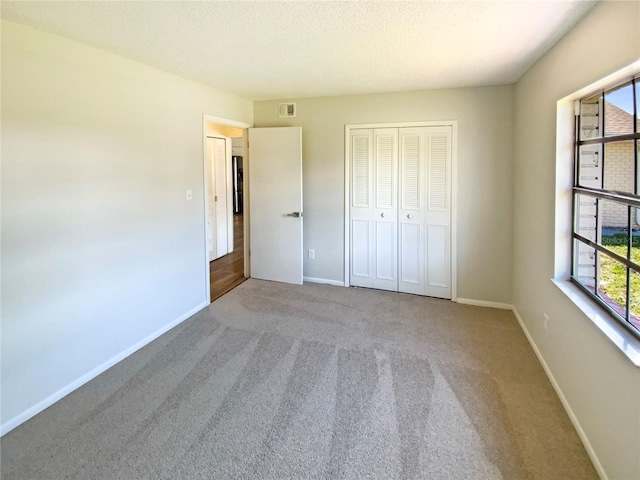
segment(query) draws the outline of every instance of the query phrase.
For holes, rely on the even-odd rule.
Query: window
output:
[[[638,165],[640,157],[640,74],[623,83],[593,94],[576,102],[573,203],[572,281],[610,312],[612,316],[640,339],[640,169]]]

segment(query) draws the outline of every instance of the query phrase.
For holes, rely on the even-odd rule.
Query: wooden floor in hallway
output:
[[[244,246],[243,223],[243,214],[235,214],[233,219],[234,237],[234,244],[233,251],[230,253],[210,262],[210,282],[211,300],[212,302],[237,286],[246,280],[244,276]]]

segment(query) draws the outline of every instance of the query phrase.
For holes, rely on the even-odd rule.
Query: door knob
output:
[[[286,214],[286,216],[290,217],[294,217],[299,218],[303,216],[302,212],[294,212]]]
[[[384,212],[382,212],[381,215],[382,218],[385,218],[386,217],[386,213]]]
[[[407,214],[407,218],[409,219],[413,219],[414,217],[414,215],[412,213],[408,213],[410,214]]]

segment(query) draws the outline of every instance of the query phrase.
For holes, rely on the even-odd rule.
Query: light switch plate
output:
[[[186,200],[190,201],[191,200],[193,199],[193,193],[192,189],[187,189],[186,192]]]

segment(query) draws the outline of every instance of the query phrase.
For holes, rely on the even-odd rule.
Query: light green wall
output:
[[[309,260],[305,254],[304,276],[343,281],[344,257],[344,133],[346,124],[456,120],[458,124],[458,222],[458,297],[511,304],[512,242],[511,170],[513,147],[513,86],[492,87],[422,91],[418,92],[296,99],[297,117],[289,119],[278,118],[278,103],[286,100],[254,102],[254,115],[256,127],[302,126],[303,135],[304,247],[315,249],[315,260]]]
[[[531,69],[516,85],[516,118],[514,178],[514,274],[513,303],[573,412],[603,472],[612,480],[640,479],[640,371],[549,281],[554,275],[554,249],[556,141],[556,103],[564,97],[640,59],[640,2],[600,2],[584,19]],[[548,333],[543,329],[543,311],[550,316]]]
[[[251,123],[253,103],[75,42],[2,20],[2,307],[1,373],[3,430],[40,410],[108,365],[207,302],[203,183],[203,113]],[[186,189],[193,189],[193,201],[185,201]]]

